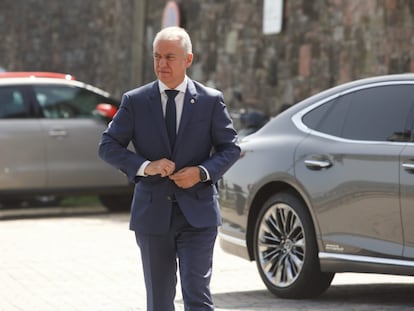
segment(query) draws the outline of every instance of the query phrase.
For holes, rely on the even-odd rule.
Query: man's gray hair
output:
[[[187,54],[192,54],[192,45],[190,37],[186,30],[183,28],[175,26],[170,26],[172,27],[167,27],[158,32],[154,39],[153,44],[153,50],[155,50],[155,48],[159,40],[171,40],[175,41],[176,40],[180,41],[180,43],[186,55]]]

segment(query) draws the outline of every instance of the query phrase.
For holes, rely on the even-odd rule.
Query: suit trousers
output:
[[[176,292],[177,278],[177,263],[179,270],[185,311],[210,311],[214,309],[209,285],[212,273],[212,265],[214,245],[217,235],[217,227],[197,228],[190,225],[176,203],[172,203],[173,207],[170,230],[164,235],[151,235],[135,232],[137,243],[140,249],[145,280],[147,299],[147,311],[173,311]]]

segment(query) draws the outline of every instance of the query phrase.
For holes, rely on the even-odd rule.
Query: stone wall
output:
[[[215,1],[181,1],[187,16],[187,28],[193,38],[196,56],[191,76],[204,81],[213,81],[216,86],[225,92],[227,100],[234,107],[254,107],[265,111],[270,115],[275,115],[284,104],[290,105],[314,93],[342,82],[373,75],[414,71],[414,1],[406,0],[285,0],[283,28],[281,33],[276,35],[262,35],[262,10],[263,0],[217,0]],[[158,17],[154,14],[155,19],[148,19],[148,24],[154,25]],[[241,103],[234,94],[243,94]],[[154,6],[148,12],[156,10]]]
[[[69,1],[43,0],[0,0],[0,37],[2,41],[0,48],[0,66],[9,71],[53,71],[73,74],[79,80],[94,84],[109,91],[117,96],[125,90],[133,86],[131,79],[131,71],[132,45],[134,32],[132,31],[134,8],[133,1],[123,0],[103,0],[95,1],[73,0]]]
[[[284,104],[290,105],[314,93],[337,84],[362,77],[391,73],[414,72],[414,0],[285,0],[283,27],[281,34],[267,35],[262,34],[262,0],[181,0],[181,4],[185,19],[185,26],[192,37],[195,56],[189,75],[193,78],[217,87],[223,91],[228,105],[232,108],[253,108],[262,110],[274,116]],[[72,73],[80,79],[106,89],[118,96],[127,89],[154,79],[152,64],[152,39],[161,26],[162,12],[167,0],[109,0],[89,1],[73,0],[69,2],[50,0],[1,0],[0,5],[0,34],[3,42],[0,46],[0,66],[10,70],[46,70]]]

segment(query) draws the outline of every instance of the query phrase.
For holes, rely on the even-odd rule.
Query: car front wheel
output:
[[[291,192],[283,192],[272,196],[263,206],[259,213],[255,228],[254,241],[254,248],[255,258],[261,278],[271,293],[283,298],[310,298],[321,295],[330,285],[335,273],[321,273],[318,257],[318,250],[312,221],[303,201]]]

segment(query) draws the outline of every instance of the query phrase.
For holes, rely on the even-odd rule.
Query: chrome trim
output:
[[[247,245],[245,240],[243,239],[236,238],[232,236],[226,234],[222,232],[219,232],[219,237],[225,241],[226,241],[233,244],[243,247],[247,249]]]
[[[356,140],[346,139],[331,135],[319,132],[306,126],[302,121],[303,116],[310,111],[319,106],[335,98],[342,96],[346,94],[364,89],[376,87],[380,86],[400,84],[414,84],[414,81],[406,80],[398,80],[394,81],[387,81],[377,82],[359,86],[349,88],[338,93],[334,94],[314,103],[302,110],[293,115],[291,119],[295,126],[301,131],[307,134],[311,133],[316,136],[340,142],[356,143],[363,144],[390,144],[394,145],[399,144],[404,145],[411,142],[397,142],[375,141],[370,141]]]
[[[412,163],[403,163],[402,166],[403,168],[413,170],[414,168],[414,164]]]
[[[329,161],[313,160],[305,160],[304,163],[309,166],[315,167],[326,168],[331,166],[331,163]]]
[[[394,259],[390,259],[374,257],[362,256],[342,254],[336,254],[332,253],[320,252],[318,255],[320,260],[321,259],[337,259],[352,262],[356,262],[371,263],[387,265],[405,266],[414,267],[414,261],[402,260]]]

